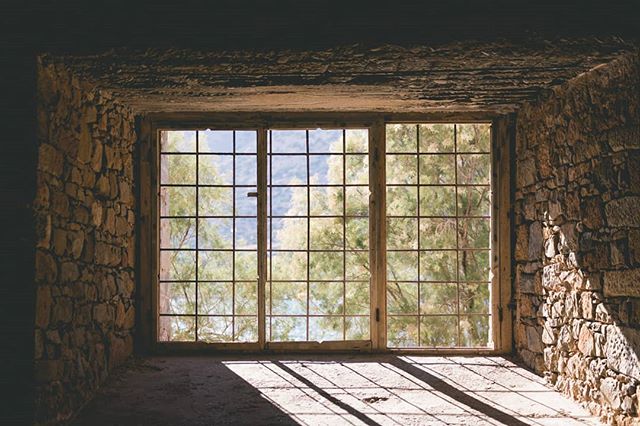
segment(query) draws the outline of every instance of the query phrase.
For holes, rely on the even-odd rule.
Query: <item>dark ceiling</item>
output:
[[[307,48],[356,43],[434,43],[465,39],[522,38],[533,34],[545,37],[575,37],[614,34],[628,38],[638,35],[637,1],[618,2],[614,1],[512,0],[467,1],[460,0],[386,1],[288,0],[260,1],[238,0],[181,1],[171,0],[52,1],[4,0],[0,10],[0,27],[6,34],[0,42],[19,49],[60,52],[91,52],[113,47],[266,48]]]

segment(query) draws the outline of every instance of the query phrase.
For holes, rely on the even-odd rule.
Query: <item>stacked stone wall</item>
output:
[[[590,71],[552,90],[540,101],[526,104],[518,111],[516,145],[517,166],[515,215],[516,239],[516,348],[525,363],[546,376],[555,388],[583,403],[595,414],[612,424],[637,424],[640,389],[640,60],[637,51]]]
[[[135,133],[131,111],[113,100],[108,93],[98,91],[80,81],[61,65],[47,65],[40,63],[38,73],[38,138],[39,148],[36,197],[34,204],[37,238],[35,263],[36,285],[35,344],[36,418],[36,424],[52,424],[69,419],[90,397],[111,369],[123,362],[132,352],[135,314],[134,301],[134,237],[135,215],[133,164]]]

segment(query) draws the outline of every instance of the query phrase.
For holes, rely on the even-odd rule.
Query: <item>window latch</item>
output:
[[[258,197],[258,192],[248,192],[247,195],[247,197]]]

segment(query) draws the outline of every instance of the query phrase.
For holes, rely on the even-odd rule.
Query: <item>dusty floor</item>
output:
[[[225,424],[268,425],[283,424],[328,425],[351,424],[380,425],[561,425],[598,424],[597,420],[576,404],[545,386],[542,379],[504,358],[496,357],[340,356],[257,357],[160,357],[134,361],[113,375],[96,397],[80,414],[73,425],[212,425]]]

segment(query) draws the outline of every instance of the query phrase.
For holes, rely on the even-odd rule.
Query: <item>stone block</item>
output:
[[[583,200],[581,206],[582,224],[588,228],[594,230],[600,229],[603,225],[602,206],[602,201],[601,197],[591,197]]]
[[[618,372],[640,381],[640,363],[639,359],[640,345],[640,330],[628,327],[619,327],[615,325],[608,325],[606,331],[606,342],[605,349],[608,367]]]
[[[36,250],[35,267],[35,272],[37,281],[51,284],[55,282],[57,278],[58,271],[57,264],[55,260],[51,254],[42,250]]]
[[[56,177],[60,177],[63,171],[64,163],[63,155],[51,145],[43,143],[39,146],[38,165],[38,169],[42,171],[50,174]]]
[[[36,292],[35,326],[45,329],[50,325],[50,319],[51,309],[53,302],[51,294],[50,288],[46,286],[38,286]]]
[[[640,196],[630,196],[613,200],[607,203],[605,207],[606,218],[609,226],[618,227],[640,227]]]
[[[541,338],[541,331],[538,327],[526,326],[527,349],[532,352],[537,353],[542,353],[543,350],[543,346]]]
[[[67,297],[61,297],[57,298],[53,304],[52,315],[52,323],[55,324],[61,323],[65,324],[71,322],[73,315],[73,303],[71,299]]]
[[[578,350],[586,356],[591,356],[595,355],[595,345],[594,336],[592,331],[587,324],[583,324],[580,330],[578,341]]]
[[[531,224],[529,228],[528,253],[528,260],[538,260],[541,258],[543,250],[543,235],[541,223],[537,221]]]
[[[632,268],[634,269],[629,269],[613,271],[608,271],[604,272],[604,294],[608,297],[618,297],[622,296],[633,297],[640,297],[640,268]]]

